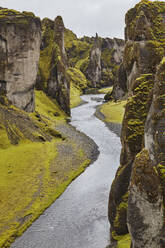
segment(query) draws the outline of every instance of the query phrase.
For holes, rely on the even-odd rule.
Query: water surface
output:
[[[94,116],[95,108],[98,104],[102,104],[95,99],[97,97],[103,97],[103,95],[86,95],[81,97],[87,103],[72,110],[72,119],[71,124],[94,140],[98,146],[100,151],[100,154],[96,162],[95,162],[82,174],[74,181],[70,185],[57,201],[43,213],[20,238],[18,238],[12,246],[12,248],[105,248],[109,241],[109,226],[107,214],[108,200],[110,187],[119,163],[119,157],[121,146],[119,137],[108,129],[105,124]]]

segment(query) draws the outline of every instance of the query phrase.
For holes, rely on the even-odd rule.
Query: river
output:
[[[81,97],[86,103],[76,108],[72,109],[72,119],[71,124],[94,140],[99,148],[100,154],[97,160],[85,170],[85,172],[72,182],[66,190],[32,225],[21,237],[17,239],[11,247],[14,248],[105,248],[109,242],[109,226],[107,214],[108,200],[110,187],[119,163],[119,157],[121,146],[119,137],[108,129],[105,124],[94,116],[96,106],[102,104],[94,98],[103,98],[103,95],[85,95]]]

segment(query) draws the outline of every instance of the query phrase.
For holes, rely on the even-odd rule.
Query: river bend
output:
[[[110,187],[119,163],[119,157],[121,146],[119,137],[108,129],[105,124],[94,116],[96,106],[102,104],[94,98],[103,97],[103,95],[86,95],[81,97],[86,103],[76,108],[72,109],[72,119],[71,124],[94,140],[99,148],[100,154],[97,160],[82,174],[75,180],[70,185],[62,195],[43,213],[21,237],[17,239],[11,247],[14,248],[105,248],[109,241],[109,226],[107,214],[108,198]]]

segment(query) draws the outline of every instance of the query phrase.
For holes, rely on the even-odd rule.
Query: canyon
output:
[[[57,244],[58,248],[70,247],[97,247],[109,245],[108,248],[165,248],[164,206],[165,202],[165,56],[165,2],[142,0],[127,12],[125,18],[126,25],[125,32],[125,40],[114,38],[102,38],[96,33],[96,37],[86,37],[78,38],[73,32],[65,27],[62,17],[58,16],[53,20],[46,18],[42,20],[30,12],[21,12],[0,7],[0,159],[0,193],[1,197],[0,226],[0,247],[10,247],[11,243],[19,236],[41,215],[38,221],[43,218],[42,213],[53,203],[52,207],[58,205],[64,196],[64,203],[69,196],[65,195],[69,190],[62,194],[71,182],[78,177],[70,186],[78,196],[81,192],[74,185],[80,185],[82,180],[89,180],[89,186],[85,188],[86,196],[86,205],[89,201],[89,219],[97,216],[98,228],[94,227],[95,233],[91,232],[86,243],[82,238],[66,241],[61,236]],[[97,178],[96,189],[100,172],[100,190],[94,191],[95,186],[91,185],[95,196],[94,202],[90,204],[92,197],[90,190],[90,172],[93,182]],[[45,238],[42,244],[44,248],[52,246],[53,240],[48,243]],[[104,214],[99,210],[94,210],[95,203],[104,209]],[[24,234],[22,243],[16,242],[13,247],[21,247],[24,242]],[[79,220],[85,220],[86,213],[84,209]],[[103,239],[94,238],[95,234],[99,238],[99,229]],[[108,205],[108,185],[111,186]],[[34,242],[28,238],[33,245],[39,239],[34,237]],[[110,238],[107,221],[109,217],[110,227]],[[99,130],[106,134],[98,137]],[[77,202],[81,214],[80,198]],[[92,165],[79,177],[88,165]],[[104,203],[104,207],[100,204],[100,197]],[[104,189],[107,195],[102,197]],[[66,214],[66,218],[70,221],[70,216]],[[96,134],[92,133],[96,126]],[[98,96],[99,92],[106,94]],[[117,163],[121,165],[117,170]],[[71,198],[68,204],[72,205]],[[112,153],[113,148],[116,158]],[[92,128],[88,131],[90,124]],[[99,223],[99,213],[101,217]],[[119,140],[120,134],[121,146]]]

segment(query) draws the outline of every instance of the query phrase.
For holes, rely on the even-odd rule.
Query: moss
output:
[[[126,101],[120,101],[118,102],[109,102],[104,104],[100,107],[100,111],[105,117],[105,121],[108,122],[118,123],[122,123],[123,118],[125,109]]]
[[[75,67],[76,65],[76,68],[81,70],[83,72],[85,71],[80,69],[80,63],[82,68],[83,67],[82,64],[87,61],[87,58],[89,58],[90,48],[91,48],[91,44],[87,42],[77,38],[77,37],[73,32],[68,29],[65,29],[64,38],[65,43],[65,47],[69,60],[69,62],[70,66]],[[80,62],[78,61],[83,60]]]
[[[71,81],[72,81],[75,86],[76,87],[81,90],[84,90],[87,86],[87,80],[83,73],[79,70],[75,68],[71,68],[71,66],[67,71],[68,76],[69,76]]]
[[[112,232],[112,236],[114,240],[117,240],[117,244],[116,248],[130,248],[131,246],[131,238],[129,234],[124,235],[120,235],[120,236],[115,234],[115,232]]]
[[[117,247],[115,248],[130,248],[131,246],[131,238],[129,234],[127,235],[125,235],[121,237],[121,238],[117,243]]]
[[[73,46],[73,40],[77,40],[77,36],[70,30],[65,28],[64,36],[64,40],[65,46],[67,50],[71,49]]]
[[[35,94],[36,96],[36,113],[39,113],[45,121],[52,121],[56,123],[63,121],[64,121],[67,116],[66,115],[61,109],[56,100],[48,97],[44,92],[36,90]],[[34,116],[36,114],[30,114]]]
[[[22,12],[22,13],[18,11],[11,9],[4,8],[0,9],[0,22],[3,22],[3,25],[10,24],[24,25],[26,26],[30,24],[32,20],[39,24],[40,24],[40,18],[36,17],[35,16],[32,12]]]
[[[82,99],[81,101],[80,95],[82,94],[82,91],[76,87],[73,83],[71,83],[70,94],[70,107],[72,108],[76,107],[82,103]]]
[[[131,181],[130,187],[134,186],[135,184],[137,188],[140,193],[144,192],[146,194],[148,202],[152,203],[156,203],[158,200],[160,196],[160,180],[159,180],[157,171],[156,171],[154,167],[153,169],[152,162],[150,159],[148,150],[144,149],[138,154],[137,154],[134,162]],[[153,183],[154,181],[154,185]]]
[[[141,150],[142,142],[144,134],[144,127],[146,119],[148,113],[150,98],[150,92],[152,91],[153,85],[153,79],[152,74],[147,74],[143,75],[139,78],[137,78],[134,85],[133,92],[134,95],[128,99],[128,102],[126,106],[126,110],[124,120],[124,124],[127,128],[125,140],[132,151],[136,151],[138,152]]]
[[[117,206],[116,213],[114,221],[113,226],[118,234],[122,234],[122,232],[123,226],[122,228],[123,223],[123,219],[125,220],[127,212],[128,204],[128,194],[129,196],[128,191],[121,199],[121,201],[119,205]]]
[[[105,87],[98,90],[99,95],[100,94],[105,94],[109,93],[110,95],[111,91],[112,93],[113,87]]]
[[[42,38],[44,46],[41,50],[40,55],[39,66],[38,79],[36,87],[38,89],[42,89],[45,91],[47,91],[48,83],[49,78],[50,80],[51,74],[51,70],[53,66],[57,66],[57,64],[60,59],[60,51],[58,46],[54,41],[54,26],[52,21],[47,18],[44,18],[42,22]]]
[[[141,35],[145,33],[145,38],[149,40],[154,39],[152,40],[156,39],[161,40],[165,38],[165,27],[164,22],[162,16],[165,12],[165,4],[164,2],[154,1],[155,2],[147,1],[142,1],[136,5],[135,8],[132,9],[127,12],[126,17],[127,31],[130,39],[135,40],[141,39]],[[148,25],[145,19],[145,16],[150,24],[151,25]],[[137,27],[138,24],[138,29]],[[135,29],[136,26],[136,31]]]
[[[83,92],[83,90],[87,88],[87,80],[83,73],[79,70],[76,68],[72,68],[70,67],[67,71],[67,76],[69,77],[71,85],[70,98],[71,104],[70,102],[71,108],[78,106],[82,101],[80,98],[80,96]]]
[[[75,68],[79,69],[81,71],[85,74],[87,70],[89,63],[89,56],[88,56],[84,58],[79,60],[79,62],[78,60],[75,66]]]
[[[106,48],[104,49],[103,50],[101,56],[102,63],[104,68],[113,68],[116,64],[115,65],[113,57],[115,50],[114,48],[110,50],[111,49]]]
[[[0,217],[0,247],[9,247],[11,242],[25,230],[65,189],[70,182],[77,176],[84,171],[85,167],[89,165],[90,161],[85,153],[77,143],[69,138],[64,140],[62,135],[55,128],[58,124],[66,125],[65,114],[56,103],[49,98],[41,91],[36,91],[36,112],[29,114],[11,107],[12,114],[17,111],[17,116],[12,116],[20,141],[18,145],[12,145],[6,131],[5,127],[1,124],[0,129],[0,134],[3,139],[0,144],[0,155],[1,159],[0,164],[0,192],[1,196]],[[50,139],[46,142],[46,137],[38,142],[31,141],[31,139],[24,138],[26,130],[19,131],[19,127],[16,121],[18,117],[18,113],[23,116],[24,121],[17,121],[26,123],[26,125],[30,125],[29,134],[29,138],[31,137],[30,133],[36,133],[36,135],[45,131]],[[62,153],[60,147],[67,147],[69,146],[72,152],[70,155]],[[6,120],[7,122],[9,119],[9,114]],[[0,114],[0,119],[2,124],[1,116]],[[35,123],[33,127],[33,122]],[[66,163],[66,158],[68,162]]]

